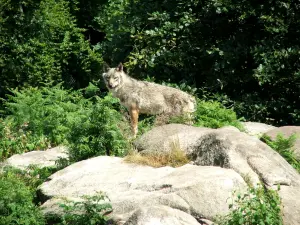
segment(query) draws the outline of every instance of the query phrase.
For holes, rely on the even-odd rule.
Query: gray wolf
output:
[[[131,127],[134,137],[136,137],[138,130],[138,120],[139,114],[159,115],[160,114],[174,116],[186,114],[190,114],[196,110],[196,101],[194,97],[178,89],[161,85],[155,83],[137,80],[131,77],[124,72],[122,62],[115,68],[107,68],[107,72],[103,73],[103,78],[108,89],[112,92],[113,96],[119,98],[122,105],[126,107],[129,112],[131,121]]]

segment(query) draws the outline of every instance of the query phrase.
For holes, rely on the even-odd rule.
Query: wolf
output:
[[[196,99],[192,96],[178,89],[150,82],[137,80],[131,77],[124,72],[122,62],[115,68],[107,68],[105,73],[103,73],[103,78],[106,86],[113,96],[119,98],[121,104],[126,107],[129,112],[133,137],[136,137],[138,130],[138,122],[139,114],[157,115],[161,114],[170,116],[174,116],[187,114],[191,115],[196,109]]]

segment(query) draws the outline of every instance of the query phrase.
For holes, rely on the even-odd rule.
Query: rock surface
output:
[[[125,224],[126,225],[200,225],[195,218],[194,218],[190,215],[184,212],[177,209],[174,209],[170,207],[160,205],[162,206],[156,206],[142,207],[134,212],[133,214]]]
[[[277,128],[267,131],[269,132],[265,132],[265,135],[269,136],[272,139],[270,140],[275,140],[277,136],[277,135],[282,134],[283,136],[283,137],[287,138],[294,134],[296,134],[296,136],[297,138],[293,149],[295,153],[296,158],[299,160],[300,160],[300,126],[285,126]]]
[[[283,210],[284,214],[283,215],[283,220],[285,225],[296,225],[300,224],[300,188],[298,187],[281,186],[280,189],[279,194],[281,198],[282,203],[284,207]]]
[[[17,154],[12,156],[5,161],[6,165],[8,165],[13,166],[17,168],[24,169],[30,165],[36,165],[42,168],[43,167],[48,167],[55,166],[55,161],[59,159],[60,158],[68,158],[67,151],[68,150],[64,147],[61,146],[43,151],[33,151],[21,154]]]
[[[193,127],[179,124],[170,124],[159,127],[156,127],[147,133],[141,136],[141,138],[134,143],[138,150],[146,153],[156,151],[171,151],[174,143],[182,149],[193,160],[196,165],[205,166],[219,166],[225,168],[230,168],[234,170],[242,176],[248,176],[254,184],[258,183],[260,176],[266,184],[270,186],[279,184],[284,185],[300,185],[300,175],[281,156],[267,145],[256,138],[235,130],[228,128],[214,129]]]
[[[276,128],[275,126],[269,125],[263,123],[255,122],[241,122],[245,129],[245,133],[246,133],[252,136],[261,137],[264,133],[268,132],[268,131]]]
[[[228,128],[214,129],[190,127],[185,125],[175,124],[170,124],[155,128],[142,136],[135,143],[138,150],[147,153],[155,151],[172,151],[172,143],[176,140],[179,147],[193,160],[195,165],[204,166],[218,166],[232,169],[242,176],[250,180],[254,185],[261,179],[268,188],[275,188],[279,183],[285,191],[279,192],[286,207],[283,208],[285,224],[300,224],[300,214],[291,208],[300,208],[300,201],[290,198],[288,194],[289,190],[296,195],[300,190],[300,175],[291,165],[287,163],[285,159],[267,145],[255,137],[252,137],[247,134]],[[170,129],[173,132],[165,132]]]
[[[43,210],[45,214],[61,214],[61,208],[57,205],[67,199],[75,201],[81,200],[83,195],[93,195],[101,191],[107,194],[114,210],[109,216],[120,225],[143,224],[183,225],[188,224],[211,224],[211,220],[217,215],[228,213],[228,201],[232,196],[232,192],[237,190],[242,192],[246,187],[245,179],[249,179],[255,184],[261,179],[268,188],[275,189],[278,183],[282,186],[279,192],[283,205],[283,214],[284,224],[289,225],[300,224],[300,176],[283,158],[255,136],[250,136],[232,127],[226,127],[218,129],[200,128],[177,124],[170,124],[155,128],[140,137],[135,143],[137,149],[145,154],[164,151],[171,151],[174,147],[182,149],[193,161],[194,165],[188,164],[178,168],[165,167],[157,168],[126,163],[122,158],[102,156],[90,159],[73,164],[64,169],[57,172],[51,176],[49,180],[40,186],[39,194],[43,202]],[[66,158],[65,148],[55,148],[45,151],[37,151],[14,156],[7,160],[6,164],[21,168],[25,168],[31,164],[42,166],[52,166],[59,157]],[[280,131],[287,137],[300,130],[289,127],[276,128],[267,132],[273,139]]]
[[[188,164],[178,168],[165,167],[161,168],[155,168],[125,163],[122,158],[101,156],[76,163],[54,174],[50,177],[50,181],[43,183],[40,188],[40,191],[46,201],[43,205],[45,213],[49,214],[54,213],[58,213],[58,207],[54,203],[59,201],[60,198],[75,198],[85,195],[91,195],[96,194],[99,190],[105,192],[111,201],[113,209],[112,217],[115,221],[140,221],[147,210],[159,212],[154,206],[163,205],[180,211],[180,215],[175,210],[165,210],[166,216],[166,221],[178,221],[173,224],[188,224],[180,217],[186,213],[195,217],[211,219],[216,215],[228,212],[228,198],[232,196],[232,191],[237,190],[244,190],[246,185],[242,177],[232,170],[218,167],[205,166],[201,167]],[[167,219],[169,215],[174,214],[174,212],[180,216]],[[191,217],[187,217],[185,221],[193,221]],[[163,216],[157,213],[154,219]],[[142,210],[136,213],[136,209]],[[170,224],[166,222],[161,224]]]

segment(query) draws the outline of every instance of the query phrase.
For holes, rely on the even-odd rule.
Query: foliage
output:
[[[0,120],[0,161],[1,161],[9,157],[14,154],[17,154],[36,149],[43,149],[47,147],[48,143],[47,139],[43,136],[38,137],[34,136],[32,136],[30,131],[29,130],[26,134],[22,128],[18,130],[12,131],[14,130],[12,127],[11,123],[8,123]]]
[[[263,141],[267,144],[273,149],[279,153],[282,157],[286,159],[286,161],[290,164],[300,173],[300,162],[296,157],[293,148],[297,138],[296,134],[291,135],[290,137],[286,138],[281,134],[278,134],[275,140],[272,140],[269,136],[265,135],[262,138]]]
[[[1,53],[0,58],[0,77],[1,81],[0,88],[0,97],[7,93],[8,88],[35,86],[43,85],[44,82],[51,82],[58,83],[64,80],[66,85],[78,87],[87,85],[89,80],[97,79],[102,63],[101,56],[90,48],[89,43],[84,38],[82,32],[85,30],[76,27],[76,19],[70,14],[69,1],[61,0],[56,1],[52,0],[42,0],[36,1],[28,0],[20,1],[0,0],[0,49]]]
[[[300,112],[297,104],[300,100],[299,93],[300,74],[299,27],[300,21],[299,6],[297,0],[285,0],[261,2],[252,0],[231,1],[215,0],[200,1],[196,0],[150,0],[70,0],[40,0],[36,1],[28,0],[19,1],[0,0],[0,80],[0,97],[7,93],[9,88],[35,86],[41,86],[51,81],[55,84],[64,81],[63,85],[78,88],[86,87],[90,81],[100,79],[102,60],[112,65],[124,62],[128,71],[135,77],[145,79],[152,76],[159,84],[163,81],[197,88],[198,97],[202,98],[201,88],[218,96],[225,96],[227,103],[226,107],[233,106],[238,116],[248,120],[266,122],[279,125],[300,123]]]
[[[34,195],[30,187],[26,186],[26,185],[19,176],[14,173],[1,173],[0,176],[0,224],[4,225],[11,224],[36,225],[40,225],[45,224],[45,222],[41,212],[33,203]]]
[[[275,190],[269,190],[264,188],[262,184],[260,184],[256,187],[249,187],[247,193],[243,194],[244,195],[239,194],[234,198],[232,203],[229,205],[230,213],[223,217],[219,218],[218,223],[224,225],[254,225],[258,224],[269,225],[283,225],[281,209],[281,202],[280,198],[278,194]]]
[[[84,196],[84,201],[80,201],[76,202],[69,201],[60,205],[63,209],[64,213],[62,217],[62,223],[60,224],[67,225],[102,225],[106,224],[107,219],[104,214],[110,212],[112,208],[111,204],[107,202],[107,197],[102,193],[98,193],[97,195],[91,196]]]
[[[102,99],[96,96],[96,103],[91,107],[84,110],[79,116],[75,118],[70,127],[70,132],[68,136],[68,140],[70,144],[70,148],[69,152],[71,161],[77,161],[100,155],[110,155],[121,156],[125,154],[129,146],[129,144],[126,138],[126,134],[128,131],[128,126],[127,121],[122,121],[122,116],[115,108],[118,100],[109,95]]]
[[[177,83],[184,80],[189,84],[194,84],[198,88],[206,87],[209,92],[225,95],[233,102],[239,116],[243,116],[248,119],[276,124],[294,124],[300,122],[299,111],[297,104],[299,97],[298,85],[300,81],[299,70],[299,25],[300,19],[297,1],[279,0],[274,5],[272,0],[264,3],[257,1],[230,1],[216,0],[199,1],[195,0],[189,1],[181,0],[171,1],[120,0],[116,1],[108,1],[94,19],[106,33],[106,40],[96,45],[103,53],[104,61],[114,64],[124,60],[129,71],[139,78],[154,77],[159,81],[166,80]]]
[[[213,128],[218,128],[229,125],[234,126],[241,130],[243,129],[243,128],[237,117],[235,113],[232,109],[228,109],[226,108],[218,102],[216,101],[205,101],[199,100],[197,103],[197,109],[194,116],[195,118],[195,126],[201,126]]]
[[[93,96],[89,99],[84,98],[81,90],[77,91],[65,90],[60,84],[52,87],[28,88],[20,90],[12,90],[12,94],[8,96],[8,100],[4,102],[8,114],[5,120],[0,121],[0,155],[2,160],[16,153],[20,153],[34,150],[43,149],[63,143],[70,145],[70,156],[72,160],[78,161],[89,157],[106,154],[113,155],[124,155],[128,147],[128,143],[125,138],[128,127],[128,123],[122,120],[122,115],[115,109],[119,107],[118,100],[109,95],[103,98],[100,98],[92,95],[98,90],[91,84],[85,91],[85,95]]]
[[[13,154],[18,153],[41,149],[45,149],[49,146],[54,146],[63,143],[69,130],[69,126],[73,119],[77,115],[80,108],[85,107],[91,103],[84,99],[79,91],[71,91],[63,89],[60,84],[53,87],[27,88],[20,90],[11,90],[12,94],[8,95],[8,99],[4,103],[8,116],[1,123],[0,133],[1,137],[0,146],[1,146],[0,155],[2,159],[6,158]]]
[[[139,117],[138,130],[138,136],[139,136],[147,132],[152,129],[155,125],[155,123],[157,116],[153,115],[153,116],[140,115]]]

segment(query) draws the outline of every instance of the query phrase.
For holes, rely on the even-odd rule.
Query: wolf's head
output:
[[[107,68],[107,72],[103,73],[103,77],[106,85],[109,90],[116,90],[121,87],[123,79],[123,66],[121,62],[116,68]]]

